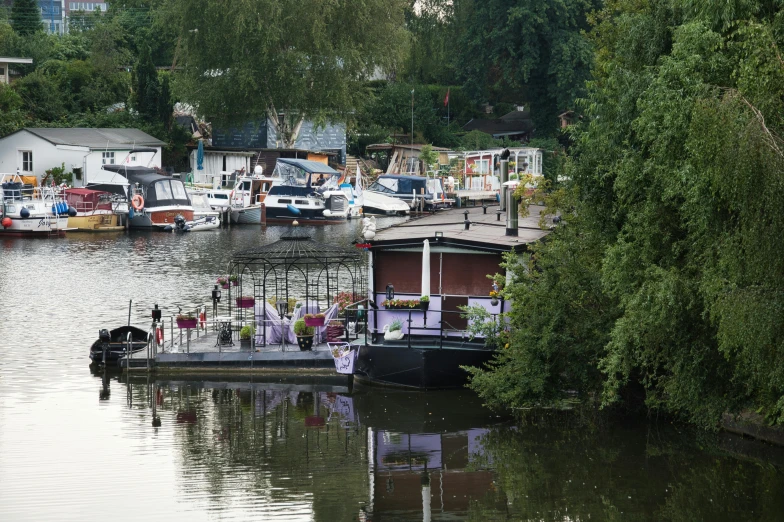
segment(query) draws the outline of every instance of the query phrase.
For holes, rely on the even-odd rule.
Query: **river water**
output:
[[[414,393],[349,387],[340,379],[287,378],[263,376],[146,378],[89,369],[88,349],[100,328],[112,328],[126,323],[130,299],[132,323],[145,326],[153,304],[158,303],[166,314],[205,303],[216,277],[224,273],[232,251],[271,242],[287,230],[249,226],[181,236],[161,233],[75,234],[56,240],[0,239],[0,521],[135,520],[155,521],[248,520],[547,520],[782,520],[784,509],[784,450],[727,435],[695,433],[646,419],[617,419],[576,412],[542,412],[514,420],[486,410],[472,393],[465,391]],[[357,233],[358,223],[308,230],[317,241],[349,243]]]

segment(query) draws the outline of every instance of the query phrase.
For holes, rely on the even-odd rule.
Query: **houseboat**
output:
[[[323,163],[310,160],[279,158],[272,176],[274,182],[264,201],[266,209],[266,223],[290,223],[296,220],[302,224],[333,224],[346,222],[349,211],[349,203],[345,193],[339,188],[340,173]]]
[[[446,198],[443,182],[440,177],[432,176],[421,176],[388,174],[381,176],[368,188],[367,192],[395,198],[407,203],[410,208],[416,208],[421,204],[426,211],[452,207],[453,200]],[[372,210],[370,213],[381,209],[372,208],[372,203],[368,203]]]
[[[187,221],[193,221],[193,208],[183,182],[177,179],[159,174],[155,169],[149,167],[134,165],[102,165],[104,170],[122,175],[129,183],[128,197],[131,205],[129,212],[129,227],[134,228],[163,229],[174,224],[174,218],[179,215]]]
[[[357,382],[417,389],[431,389],[461,387],[467,382],[467,373],[461,366],[481,366],[492,358],[494,348],[483,332],[471,327],[464,311],[465,306],[482,308],[491,329],[501,332],[503,321],[502,314],[509,311],[510,303],[499,297],[487,276],[499,273],[508,277],[501,265],[505,253],[510,251],[522,255],[527,245],[543,238],[549,232],[538,226],[540,207],[531,207],[530,215],[522,220],[504,213],[488,212],[479,207],[468,210],[450,210],[381,230],[369,243],[369,266],[373,267],[368,279],[370,305],[365,326],[366,333],[352,348],[355,352],[354,377]],[[427,303],[420,303],[422,296],[430,297]]]
[[[38,187],[36,178],[24,177],[14,174],[0,175],[0,235],[31,237],[39,237],[64,236],[68,226],[69,214],[75,214],[75,212],[52,187]]]
[[[125,229],[120,223],[121,216],[127,215],[127,203],[124,198],[120,199],[108,192],[84,188],[68,188],[63,191],[65,200],[75,211],[75,215],[68,217],[68,227],[82,231],[100,232],[107,231],[117,231]]]

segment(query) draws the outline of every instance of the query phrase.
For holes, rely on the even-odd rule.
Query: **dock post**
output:
[[[266,226],[266,206],[264,202],[263,203],[262,201],[260,210],[261,210],[260,214],[260,218],[262,226]]]
[[[508,159],[501,159],[500,164],[500,182],[501,186],[500,203],[500,210],[505,211],[506,209],[506,196],[508,189],[504,184],[509,180]]]

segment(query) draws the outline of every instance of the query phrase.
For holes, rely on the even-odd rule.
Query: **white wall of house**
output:
[[[67,145],[55,145],[25,130],[0,139],[0,173],[19,173],[25,175],[35,175],[40,181],[45,175],[46,170],[64,165],[66,173],[78,168],[82,168],[82,179],[74,179],[73,186],[81,186],[90,181],[90,177],[100,170],[104,161],[111,162],[112,156],[116,164],[125,162],[132,147],[114,149],[92,150],[87,147]],[[153,147],[158,151],[149,163],[152,153],[138,153],[135,160],[128,163],[155,166],[161,166],[162,160],[160,147]],[[30,157],[32,161],[32,170],[27,170],[30,166]]]

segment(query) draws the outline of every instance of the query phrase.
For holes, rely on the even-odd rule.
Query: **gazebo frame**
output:
[[[266,299],[273,296],[278,300],[284,299],[288,304],[290,297],[303,298],[306,306],[313,300],[326,307],[332,306],[335,295],[339,292],[349,292],[360,301],[365,300],[368,291],[367,276],[367,260],[364,250],[316,242],[308,237],[292,235],[281,237],[278,241],[258,247],[236,252],[230,260],[228,274],[238,276],[237,297],[246,296],[242,289],[252,288],[255,301],[261,300],[262,306],[266,307]],[[228,303],[230,315],[234,304],[231,298]],[[266,346],[266,327],[262,335]],[[257,320],[254,307],[254,326]],[[244,319],[244,308],[242,312],[239,318]]]

